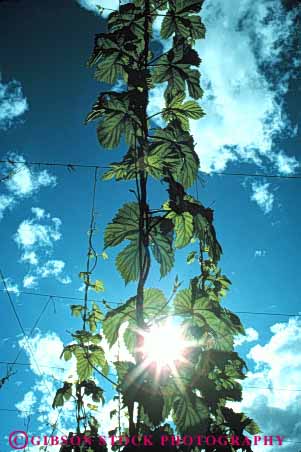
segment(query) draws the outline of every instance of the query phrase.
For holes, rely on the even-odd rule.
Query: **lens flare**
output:
[[[155,362],[159,368],[166,366],[172,367],[176,361],[183,361],[183,353],[186,346],[186,342],[182,335],[179,327],[168,323],[161,325],[154,325],[148,332],[144,334],[144,341],[143,350],[146,362],[150,363]]]

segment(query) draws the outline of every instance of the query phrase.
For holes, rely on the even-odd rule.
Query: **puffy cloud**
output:
[[[259,334],[254,328],[250,327],[251,328],[246,328],[245,333],[246,331],[246,335],[239,335],[235,338],[234,345],[236,346],[240,346],[245,343],[248,342],[246,343],[257,341],[259,337]]]
[[[44,218],[45,214],[45,210],[38,207],[35,207],[31,209],[32,213],[35,214],[35,215],[39,220],[43,218]]]
[[[34,412],[33,408],[37,401],[37,399],[33,391],[28,391],[25,395],[22,401],[16,404],[16,408],[21,411],[20,412],[20,416],[22,417],[26,417],[30,415],[34,414]]]
[[[297,67],[294,63],[288,68],[280,69],[292,46],[294,35],[296,11],[286,12],[280,0],[206,0],[201,15],[207,29],[206,39],[197,43],[197,49],[203,61],[201,65],[202,83],[205,94],[201,103],[207,115],[199,121],[192,121],[191,128],[196,144],[196,149],[200,158],[202,171],[223,171],[230,162],[249,162],[262,167],[266,164],[273,165],[275,170],[283,174],[289,174],[295,171],[299,164],[295,158],[287,155],[281,150],[274,151],[274,140],[281,135],[293,135],[297,132],[291,125],[285,111],[283,98],[287,91],[290,77]],[[158,112],[163,106],[162,86],[158,86],[152,93],[150,98],[152,102],[151,111]],[[156,27],[160,26],[160,20],[156,21]]]
[[[38,284],[38,278],[35,276],[28,274],[23,279],[23,287],[29,289],[36,288]]]
[[[14,153],[9,153],[4,156],[5,160],[21,162],[14,164],[9,163],[4,166],[5,179],[3,185],[7,191],[7,194],[0,194],[0,221],[3,217],[5,211],[11,209],[17,205],[18,201],[29,197],[38,192],[41,188],[50,187],[54,187],[56,184],[56,177],[50,174],[45,170],[32,170],[26,165],[24,157],[22,155]],[[42,215],[42,209],[34,208],[40,210],[33,210],[34,215]]]
[[[268,214],[272,210],[274,202],[274,194],[269,191],[270,183],[265,183],[255,182],[253,183],[252,184],[252,191],[251,200],[256,202],[261,209],[263,210],[264,214]]]
[[[32,288],[37,287],[39,278],[48,278],[53,277],[63,284],[69,284],[71,281],[70,277],[64,274],[65,262],[58,259],[49,259],[53,253],[54,244],[61,239],[61,234],[60,229],[62,224],[60,219],[56,217],[52,217],[42,209],[38,208],[32,208],[33,218],[23,220],[19,226],[15,235],[14,239],[18,246],[22,251],[20,262],[29,264],[30,270],[23,280],[23,286],[26,288]]]
[[[21,261],[23,262],[27,262],[32,265],[37,265],[38,263],[38,259],[37,255],[35,251],[25,251],[23,255],[21,257]]]
[[[3,218],[5,210],[7,209],[11,209],[14,205],[14,200],[12,196],[4,195],[0,195],[0,220]]]
[[[15,240],[18,245],[25,250],[33,249],[31,248],[36,247],[51,247],[55,241],[58,241],[61,237],[61,233],[59,232],[61,221],[57,218],[52,218],[52,222],[48,225],[43,225],[35,222],[35,220],[24,220],[19,226],[17,232],[15,236]]]
[[[62,274],[65,267],[65,263],[61,260],[48,260],[44,265],[37,269],[37,273],[41,278],[45,278],[54,277],[60,282],[63,284],[67,284],[71,283],[71,278],[68,276],[63,276]]]
[[[56,333],[49,332],[43,336],[41,332],[30,338],[24,338],[19,341],[19,345],[27,354],[31,369],[36,377],[36,382],[30,390],[16,406],[19,410],[30,411],[34,410],[37,415],[36,420],[41,425],[37,428],[45,435],[45,424],[52,424],[56,423],[58,416],[58,409],[53,410],[51,407],[56,390],[61,387],[64,381],[74,381],[77,377],[75,357],[68,361],[61,360],[60,356],[63,350],[63,343]],[[111,399],[97,410],[93,413],[100,425],[99,434],[108,435],[108,431],[114,429],[118,424],[118,400]],[[74,427],[74,404],[71,398],[64,406],[58,420],[57,430],[66,432],[71,431]],[[121,427],[127,427],[128,420],[125,415],[125,410],[121,410]],[[95,405],[91,398],[85,397],[85,404],[91,403]],[[19,416],[25,417],[27,413],[20,413]],[[115,414],[111,415],[112,410],[116,410]],[[126,359],[124,354],[121,359]],[[107,344],[102,344],[105,348]]]
[[[1,73],[0,76],[0,129],[5,130],[12,126],[17,119],[25,113],[28,109],[28,103],[26,98],[24,97],[21,84],[17,81],[14,80],[9,82],[6,84],[1,81]]]
[[[296,169],[300,166],[299,164],[294,157],[290,157],[286,155],[281,151],[277,154],[274,154],[274,155],[273,159],[277,168],[279,172],[280,173],[284,175],[289,175],[294,173]]]
[[[7,180],[6,185],[7,189],[14,195],[20,197],[24,197],[31,196],[35,192],[37,192],[40,188],[50,186],[54,186],[56,183],[56,178],[48,173],[46,170],[38,171],[34,171],[29,169],[25,164],[21,163],[17,163],[14,167],[12,176]],[[16,155],[14,160],[19,157]],[[24,162],[24,158],[22,157],[22,158]]]
[[[301,349],[301,318],[291,318],[288,322],[278,323],[271,327],[272,336],[266,344],[262,345],[258,344],[251,348],[248,357],[255,365],[254,371],[249,371],[243,385],[243,400],[239,406],[247,415],[252,417],[259,425],[263,433],[267,435],[283,435],[286,440],[281,448],[288,452],[296,452],[296,444],[300,439],[301,434],[300,411],[300,401]]]
[[[28,393],[24,395],[23,400],[16,405],[16,408],[29,411],[35,403],[35,413],[40,426],[38,430],[45,435],[45,425],[54,424],[58,420],[57,429],[68,433],[74,426],[74,406],[72,400],[66,403],[60,416],[57,409],[53,410],[51,406],[57,389],[62,386],[64,381],[69,381],[76,376],[76,363],[74,358],[67,362],[60,359],[63,348],[63,343],[59,337],[54,333],[50,332],[44,335],[38,334],[31,338],[24,338],[19,341],[19,345],[27,353],[31,370],[37,377],[36,382]],[[21,413],[20,416],[26,415],[26,413]],[[30,395],[34,393],[34,398]]]
[[[6,288],[7,286],[7,291],[16,295],[17,296],[21,295],[20,294],[19,288],[18,284],[13,282],[11,278],[5,278]]]

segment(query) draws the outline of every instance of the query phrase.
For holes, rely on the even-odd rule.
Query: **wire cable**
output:
[[[6,160],[0,160],[0,164],[20,165],[37,166],[60,167],[66,168],[71,171],[77,168],[96,169],[110,169],[112,166],[104,166],[92,164],[69,163],[57,162],[40,162],[28,161]],[[215,172],[215,171],[208,173],[200,170],[201,176],[209,176],[216,175],[221,176],[244,177],[268,178],[292,180],[301,180],[301,174],[290,175],[274,174],[261,173],[261,174],[256,173],[238,172]]]

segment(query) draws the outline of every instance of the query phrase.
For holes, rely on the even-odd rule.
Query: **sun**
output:
[[[156,363],[158,368],[169,367],[173,367],[176,361],[184,361],[184,351],[187,345],[187,343],[181,332],[180,327],[169,323],[152,326],[149,331],[144,333],[144,340],[143,351],[145,358],[145,363],[147,364]]]

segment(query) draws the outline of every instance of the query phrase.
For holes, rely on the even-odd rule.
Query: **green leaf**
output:
[[[136,325],[136,297],[132,297],[123,305],[109,312],[106,316],[103,322],[103,331],[110,346],[112,346],[117,340],[120,327],[124,322],[129,322],[129,328],[135,329]],[[160,314],[165,315],[168,311],[167,301],[162,291],[158,289],[149,288],[144,290],[144,312],[145,320],[149,320],[155,317],[160,311]]]
[[[136,341],[136,334],[133,330],[131,326],[129,327],[127,327],[125,331],[123,336],[124,342],[128,350],[131,354],[133,354],[135,353]]]
[[[97,130],[98,139],[103,148],[112,149],[118,146],[120,142],[123,133],[125,136],[126,142],[130,145],[135,145],[136,138],[142,135],[141,122],[130,107],[131,100],[129,92],[121,93],[111,92],[109,93],[105,93],[100,96],[97,102],[93,105],[92,110],[88,115],[85,122],[87,123],[95,119],[100,118],[100,121]]]
[[[170,212],[167,216],[167,218],[170,218],[174,224],[175,231],[176,235],[175,246],[177,248],[182,248],[189,244],[192,238],[193,234],[193,219],[192,215],[188,212],[184,212],[178,215],[176,212]]]
[[[188,87],[189,95],[195,99],[202,98],[203,92],[200,86],[200,72],[196,69],[192,69],[191,65],[199,66],[200,60],[196,51],[192,50],[191,46],[181,44],[177,47],[173,47],[168,53],[161,56],[156,62],[152,77],[154,83],[162,83],[167,82],[168,84],[165,94],[165,99],[169,102],[178,94],[185,94],[185,84]]]
[[[139,231],[139,205],[136,203],[126,203],[121,207],[111,223],[106,227],[105,234],[104,242],[105,248],[118,245],[124,240],[134,240],[137,238]]]
[[[197,252],[195,251],[191,251],[188,255],[186,259],[187,264],[189,265],[193,263],[194,263],[195,259],[197,255]]]
[[[96,367],[100,367],[101,368],[104,375],[107,375],[109,371],[109,366],[106,359],[104,350],[99,346],[94,345],[89,347],[92,352],[90,356],[90,360],[92,364]]]
[[[119,382],[123,382],[125,379],[125,378],[129,373],[131,371],[135,368],[135,364],[131,362],[125,361],[117,361],[113,363],[115,367],[117,372]]]
[[[162,23],[161,30],[161,36],[163,39],[167,39],[175,32],[185,38],[197,39],[201,39],[205,37],[205,28],[199,15],[189,14],[192,13],[199,12],[201,8],[201,2],[193,0],[177,0],[175,3],[171,4],[171,9],[169,9]]]
[[[205,114],[201,107],[196,101],[190,100],[183,102],[184,97],[183,95],[179,95],[174,97],[163,111],[162,115],[164,119],[168,122],[179,120],[184,131],[189,131],[189,119],[193,119],[196,120],[202,118]]]
[[[87,380],[91,377],[93,372],[93,368],[91,364],[89,362],[86,356],[90,357],[88,351],[80,347],[77,347],[74,353],[76,358],[76,361],[77,373],[80,381]]]
[[[185,323],[192,326],[202,327],[206,324],[202,316],[202,310],[200,310],[199,304],[193,302],[192,291],[191,289],[184,289],[179,291],[176,296],[174,302],[174,311],[175,315],[176,315],[188,318],[188,322]]]
[[[76,317],[80,317],[81,314],[84,309],[85,308],[81,305],[72,305],[70,306],[72,315]]]
[[[72,384],[65,381],[63,387],[57,390],[52,406],[52,408],[56,408],[64,405],[65,401],[69,400],[71,398],[72,394]]]
[[[88,380],[90,381],[85,381],[81,383],[81,387],[85,388],[84,389],[84,394],[88,396],[92,395],[92,400],[95,402],[100,402],[101,400],[104,404],[103,391],[103,390],[97,386],[95,382],[92,380]]]
[[[114,84],[118,78],[122,77],[123,79],[126,78],[126,73],[124,69],[125,65],[129,59],[124,56],[122,50],[112,49],[111,51],[112,53],[107,55],[103,55],[99,60],[95,73],[95,77],[98,81],[110,84]]]
[[[153,176],[159,179],[166,175],[167,171],[171,173],[175,180],[182,184],[186,188],[190,187],[196,179],[198,173],[199,163],[199,159],[194,149],[194,145],[193,138],[190,134],[171,124],[166,129],[157,129],[152,137],[153,142],[148,156],[148,160],[153,159],[157,159],[157,172]]]
[[[98,323],[104,319],[104,316],[99,307],[94,301],[92,304],[92,309],[89,314],[87,318],[89,325],[90,329],[92,332],[96,331]]]
[[[212,225],[205,216],[200,213],[194,216],[194,230],[196,235],[201,242],[203,246],[208,248],[208,252],[209,256],[213,259],[214,263],[218,262],[220,258],[222,253],[222,249],[218,241],[217,242],[215,231]]]
[[[204,403],[200,398],[194,398],[191,401],[187,395],[183,394],[175,399],[173,408],[174,416],[174,421],[180,433],[185,433],[188,429],[196,426],[200,424],[207,423],[209,414],[208,409]]]
[[[140,256],[139,245],[138,241],[132,241],[129,245],[124,248],[116,257],[116,267],[120,273],[126,284],[132,281],[135,281],[139,279],[140,271]],[[145,255],[145,249],[143,245],[141,249],[142,251],[142,256],[141,258],[143,262]]]
[[[99,142],[103,147],[108,149],[112,149],[118,146],[120,141],[123,130],[124,124],[124,113],[119,113],[113,112],[115,113],[108,114],[99,124],[97,130],[97,134]]]
[[[93,286],[94,290],[97,292],[104,292],[104,290],[105,290],[103,281],[99,280],[96,280]]]
[[[245,428],[245,429],[249,434],[253,435],[257,435],[262,432],[261,431],[261,430],[257,423],[253,420],[251,420],[247,425]]]
[[[154,227],[150,235],[151,237],[151,249],[156,260],[160,265],[160,273],[162,278],[167,275],[173,267],[174,263],[174,251],[172,247],[172,242],[168,235],[163,235],[159,227]]]
[[[110,180],[114,178],[118,181],[121,180],[130,180],[134,179],[136,175],[139,170],[139,166],[138,161],[136,164],[136,152],[134,148],[130,147],[128,151],[121,162],[115,162],[110,164],[110,169],[103,174],[102,180]]]
[[[100,346],[96,345],[90,345],[88,346],[77,346],[74,352],[77,362],[77,373],[80,381],[89,380],[92,375],[93,371],[93,367],[100,367],[105,375],[107,375],[109,370],[108,364],[106,360],[104,350]]]
[[[118,337],[119,329],[122,324],[127,321],[132,320],[135,322],[135,298],[130,298],[126,303],[119,307],[110,311],[106,316],[103,322],[103,331],[108,342],[110,347],[117,341]]]
[[[72,343],[71,345],[65,346],[62,353],[61,357],[64,356],[62,357],[66,360],[64,361],[69,361],[72,357],[74,346]]]

